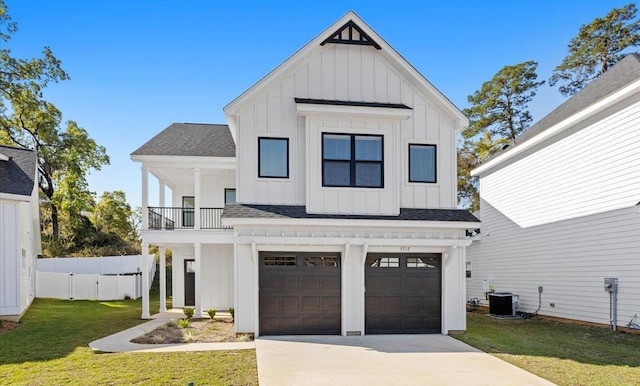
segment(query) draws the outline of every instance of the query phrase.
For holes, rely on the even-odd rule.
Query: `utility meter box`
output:
[[[605,291],[610,292],[617,292],[618,290],[618,279],[616,278],[605,278],[604,281],[604,287]]]

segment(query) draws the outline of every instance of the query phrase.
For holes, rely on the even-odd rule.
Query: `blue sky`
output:
[[[90,189],[100,195],[103,191],[124,190],[132,206],[140,205],[140,165],[131,161],[129,154],[172,122],[224,123],[223,107],[349,10],[353,10],[460,108],[467,107],[467,97],[504,66],[530,60],[539,61],[538,74],[540,79],[547,79],[566,53],[567,44],[577,33],[580,26],[606,14],[611,8],[624,6],[625,1],[549,1],[545,0],[493,1],[313,1],[156,1],[6,0],[9,13],[20,28],[8,45],[16,57],[38,57],[43,46],[49,46],[61,61],[72,80],[51,86],[45,96],[61,109],[65,119],[74,119],[100,144],[107,148],[112,164],[89,176]],[[535,122],[563,101],[557,90],[544,85],[530,106]],[[157,201],[157,194],[151,192],[151,204]]]

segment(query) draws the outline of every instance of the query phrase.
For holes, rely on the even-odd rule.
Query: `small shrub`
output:
[[[231,315],[233,321],[234,318],[234,308],[229,308],[229,312]]]
[[[194,315],[194,309],[190,307],[185,307],[183,310],[183,312],[185,315],[187,319],[191,319]]]
[[[190,327],[190,320],[187,318],[183,319],[179,319],[177,322],[177,327],[181,329],[184,329]]]
[[[216,310],[215,308],[211,308],[207,310],[207,313],[212,320],[213,320],[216,314]]]
[[[191,331],[186,331],[183,336],[184,341],[188,343],[191,342],[195,341],[196,337],[196,336],[195,332]]]

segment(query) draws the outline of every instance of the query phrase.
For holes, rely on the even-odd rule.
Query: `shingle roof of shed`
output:
[[[0,145],[0,154],[10,157],[8,161],[4,161],[0,160],[0,193],[15,194],[17,195],[30,196],[34,187],[37,158],[36,153],[31,150]]]
[[[559,106],[528,129],[516,138],[516,144],[494,154],[491,158],[494,158],[501,154],[514,148],[591,105],[628,85],[634,81],[640,79],[640,55],[636,53],[632,53],[627,55],[610,69],[590,83],[590,84]]]
[[[150,140],[132,153],[132,155],[160,155],[183,156],[231,157],[235,157],[235,143],[228,126],[221,124],[174,123],[173,123]]]
[[[361,215],[319,214],[310,214],[306,212],[305,206],[281,205],[264,205],[242,204],[226,204],[222,217],[225,218],[258,218],[281,219],[339,219],[362,220],[394,220],[417,221],[446,221],[469,222],[480,222],[478,219],[466,210],[452,209],[425,209],[401,208],[399,216]]]

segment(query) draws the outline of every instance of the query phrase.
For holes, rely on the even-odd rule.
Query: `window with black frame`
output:
[[[228,188],[224,190],[225,195],[224,199],[225,204],[235,203],[236,201],[236,189],[230,189]]]
[[[289,178],[289,138],[269,137],[258,137],[258,177],[263,178]]]
[[[322,133],[322,152],[323,156],[322,173],[322,185],[326,187],[351,187],[384,188],[383,135],[366,135]]]
[[[409,144],[409,182],[416,183],[437,183],[437,168],[436,145],[426,144]]]

